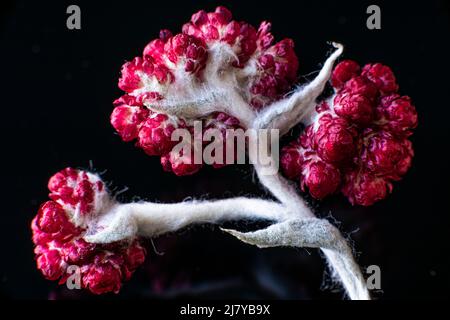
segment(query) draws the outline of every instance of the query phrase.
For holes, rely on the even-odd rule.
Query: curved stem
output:
[[[255,116],[255,112],[243,99],[236,89],[235,83],[231,80],[223,79],[217,86],[205,87],[206,88],[194,86],[191,90],[192,92],[186,97],[177,96],[176,100],[168,98],[153,103],[151,108],[157,111],[176,116],[180,116],[186,118],[195,119],[203,117],[214,112],[224,112],[240,120],[240,124],[246,128],[250,126]]]
[[[146,202],[114,205],[111,210],[101,215],[85,238],[88,242],[99,243],[108,243],[133,238],[137,236],[154,237],[169,232],[175,231],[192,224],[209,223],[216,223],[227,220],[247,219],[270,220],[278,222],[286,220],[290,215],[287,209],[282,204],[267,200],[240,197],[230,199],[211,201],[191,201],[169,204]]]
[[[266,174],[263,166],[258,163],[257,153],[249,150],[249,156],[260,181],[281,203],[259,199],[240,198],[212,201],[193,201],[170,204],[148,203],[113,204],[108,211],[100,216],[84,239],[96,243],[107,243],[142,236],[152,237],[178,230],[193,223],[215,223],[226,220],[241,219],[268,219],[277,223],[265,229],[243,234],[236,231],[228,231],[243,241],[263,247],[287,245],[301,247],[306,246],[320,248],[324,253],[334,274],[342,283],[350,299],[371,299],[359,267],[354,260],[349,246],[339,230],[325,220],[317,219],[312,211],[298,193],[294,186],[278,173]],[[331,74],[334,63],[344,50],[341,44],[333,44],[337,49],[326,61],[318,76],[307,85],[299,89],[290,96],[267,107],[259,114],[255,113],[239,94],[238,87],[236,79],[223,73],[220,68],[223,63],[228,61],[218,59],[205,72],[211,86],[207,88],[194,86],[180,99],[175,102],[168,100],[163,104],[155,106],[169,112],[179,112],[195,117],[215,111],[224,111],[239,119],[245,127],[256,129],[279,129],[281,136],[307,116],[314,110],[315,100],[322,92]],[[221,48],[217,47],[217,57],[222,57]]]
[[[351,299],[364,300],[371,299],[363,276],[358,265],[353,258],[352,252],[340,231],[327,222],[331,227],[326,229],[325,233],[319,233],[306,229],[302,229],[298,232],[288,232],[282,231],[276,236],[271,235],[270,238],[274,238],[276,242],[272,242],[272,246],[281,245],[286,245],[286,241],[283,241],[280,237],[296,237],[292,241],[291,245],[304,246],[306,245],[319,247],[324,253],[335,278],[340,280]],[[250,153],[249,155],[253,163],[260,182],[283,204],[290,209],[295,217],[305,219],[314,219],[315,215],[302,198],[298,194],[292,184],[285,180],[279,173],[271,175],[266,175],[262,170],[262,166],[258,163],[255,153]],[[304,242],[305,233],[313,237],[309,240]],[[271,227],[261,231],[264,232]],[[275,229],[280,224],[274,226]],[[332,241],[326,237],[331,237]]]
[[[343,45],[333,42],[333,46],[337,48],[329,58],[325,61],[324,65],[315,79],[303,87],[298,88],[295,92],[288,97],[278,101],[265,108],[256,118],[253,125],[254,128],[276,128],[280,130],[280,135],[287,133],[291,128],[300,122],[303,118],[308,116],[314,109],[317,97],[323,92],[324,88],[330,77],[334,63],[338,57],[343,53]]]
[[[254,160],[253,164],[259,180],[262,185],[274,196],[283,204],[290,209],[290,212],[298,217],[308,218],[315,217],[314,213],[310,209],[306,204],[304,200],[299,196],[297,191],[294,185],[279,174],[265,174],[262,169],[262,166]]]
[[[278,222],[283,221],[289,216],[285,207],[278,203],[266,200],[240,197],[228,199],[211,201],[193,201],[170,204],[140,203],[129,204],[128,206],[131,207],[139,225],[138,235],[152,236],[159,235],[168,232],[175,231],[192,224],[211,223],[241,219],[256,219],[260,220],[265,219]]]
[[[265,229],[244,233],[233,230],[222,229],[242,241],[262,248],[282,246],[301,247],[320,248],[324,253],[328,260],[335,279],[339,279],[342,283],[349,297],[356,300],[369,300],[370,296],[361,273],[358,266],[353,259],[351,250],[337,228],[332,225],[325,219],[311,218],[304,218],[302,219],[293,219],[272,225]]]
[[[330,265],[330,270],[334,273],[333,276],[336,279],[340,279],[350,299],[355,300],[369,300],[371,299],[369,291],[367,288],[366,282],[361,272],[359,265],[354,261],[352,253],[346,241],[342,237],[342,250],[337,250],[321,248],[322,251],[325,255]]]

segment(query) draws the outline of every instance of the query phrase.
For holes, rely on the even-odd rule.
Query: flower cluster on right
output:
[[[298,138],[282,149],[280,163],[285,176],[299,181],[302,190],[308,189],[313,198],[322,199],[331,194],[340,192],[346,196],[352,204],[368,206],[386,197],[393,190],[392,182],[400,180],[410,167],[414,153],[411,142],[407,139],[417,125],[417,113],[408,96],[398,95],[398,87],[395,76],[390,68],[379,63],[366,65],[362,68],[354,61],[346,60],[336,66],[330,79],[335,92],[333,96],[317,105],[312,121]]]

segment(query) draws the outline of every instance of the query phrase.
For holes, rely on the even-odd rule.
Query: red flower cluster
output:
[[[291,179],[299,179],[303,190],[306,186],[314,198],[321,199],[330,194],[340,191],[354,204],[368,206],[384,198],[392,189],[392,181],[399,181],[410,167],[413,155],[412,145],[408,138],[417,124],[417,113],[409,97],[399,95],[395,77],[390,68],[379,63],[366,65],[363,69],[354,61],[347,60],[336,65],[330,82],[335,89],[335,94],[329,99],[319,104],[316,108],[317,113],[312,124],[308,126],[298,139],[282,149],[281,164],[284,174]]]
[[[130,96],[124,96],[115,101],[116,107],[111,116],[111,123],[121,137],[123,141],[128,141],[137,140],[136,145],[141,148],[150,156],[160,156],[162,166],[165,171],[172,172],[179,176],[194,174],[200,170],[204,164],[202,163],[194,163],[193,155],[194,153],[194,140],[191,138],[191,147],[192,153],[185,155],[171,149],[180,142],[171,140],[171,136],[174,130],[178,128],[182,128],[187,129],[190,133],[194,133],[193,121],[188,122],[182,119],[177,117],[155,112],[149,110]],[[225,151],[226,129],[236,129],[240,128],[238,120],[224,113],[213,113],[206,117],[198,120],[202,122],[202,138],[204,133],[211,129],[219,129],[222,134],[222,139],[224,146],[223,150]],[[219,164],[213,165],[216,169],[224,165]],[[226,154],[224,154],[224,162],[226,158]]]
[[[208,78],[203,72],[214,52],[220,50],[232,52],[237,59],[229,64],[229,69],[242,79],[243,96],[249,104],[256,108],[261,108],[288,92],[297,77],[298,61],[293,48],[295,43],[290,39],[285,39],[273,45],[274,38],[270,31],[271,24],[263,21],[258,30],[246,22],[233,21],[231,12],[223,7],[217,7],[215,11],[208,13],[202,10],[194,14],[189,22],[184,25],[181,33],[173,36],[169,30],[161,30],[160,38],[150,42],[145,48],[142,56],[124,64],[118,86],[127,93],[114,102],[115,108],[111,116],[111,123],[124,141],[138,139],[137,146],[141,147],[147,154],[160,156],[164,168],[179,175],[196,173],[202,165],[191,165],[178,161],[192,156],[170,153],[175,143],[169,140],[172,133],[176,128],[185,128],[189,127],[185,119],[152,111],[152,104],[165,99],[169,96],[185,90],[191,85],[207,84]],[[211,117],[216,120],[232,118],[223,114],[219,117],[215,114],[199,120],[209,122]],[[239,123],[234,119],[228,128],[238,127]]]
[[[86,242],[83,238],[88,229],[74,222],[78,220],[77,215],[96,215],[101,208],[100,199],[107,195],[102,181],[96,176],[86,172],[70,168],[66,168],[50,178],[48,186],[50,191],[49,197],[54,200],[43,203],[31,224],[37,264],[38,268],[48,280],[59,280],[60,284],[64,284],[70,275],[67,271],[68,267],[72,265],[79,267],[81,279],[80,283],[83,288],[87,288],[96,295],[108,292],[119,292],[122,282],[129,279],[138,266],[144,262],[146,253],[145,249],[135,240],[131,242],[124,241],[107,244],[95,244]]]

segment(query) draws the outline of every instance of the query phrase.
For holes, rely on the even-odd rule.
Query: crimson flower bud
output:
[[[333,71],[331,78],[331,82],[332,86],[336,89],[341,89],[347,81],[354,77],[358,76],[360,73],[361,68],[360,68],[359,64],[352,60],[345,60],[336,65]]]

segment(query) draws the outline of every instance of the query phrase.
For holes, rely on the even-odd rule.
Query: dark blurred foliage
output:
[[[138,55],[148,41],[156,37],[160,28],[179,30],[192,13],[202,8],[211,10],[220,3],[229,6],[237,20],[246,20],[255,25],[265,19],[272,21],[274,35],[294,38],[300,63],[301,80],[311,79],[331,50],[326,41],[340,41],[346,45],[345,56],[363,63],[381,61],[394,68],[402,93],[411,95],[419,113],[420,125],[412,138],[416,152],[414,165],[403,181],[396,183],[393,194],[384,201],[368,208],[353,207],[340,195],[319,203],[311,202],[319,215],[333,220],[354,242],[360,266],[379,265],[382,273],[382,290],[373,294],[379,299],[432,298],[448,297],[449,267],[446,255],[449,230],[448,218],[450,189],[447,151],[449,146],[448,70],[449,3],[437,0],[418,2],[402,1],[376,2],[382,9],[382,30],[371,31],[366,28],[366,9],[373,1],[310,1],[294,2],[285,0],[272,2],[250,1],[104,1],[12,2],[3,0],[0,4],[0,20],[2,111],[1,129],[3,140],[2,193],[0,296],[8,298],[61,298],[110,299],[150,297],[160,299],[177,297],[220,298],[341,299],[342,291],[329,289],[331,284],[317,250],[283,248],[259,249],[243,244],[223,233],[215,226],[196,226],[146,243],[149,255],[144,267],[140,268],[119,294],[96,297],[83,292],[67,290],[43,278],[35,267],[29,224],[38,207],[47,197],[46,183],[50,175],[67,166],[90,168],[101,172],[105,180],[112,182],[112,190],[130,189],[119,196],[122,201],[143,199],[171,202],[181,201],[187,197],[222,198],[240,195],[267,195],[258,186],[250,166],[237,165],[218,170],[208,168],[193,176],[180,178],[162,171],[157,157],[149,157],[130,143],[122,143],[108,122],[113,100],[121,94],[117,86],[120,68],[124,61]],[[70,32],[66,27],[66,7],[78,3],[82,12],[82,30]],[[264,223],[230,223],[226,225],[248,230],[263,227]]]

